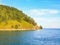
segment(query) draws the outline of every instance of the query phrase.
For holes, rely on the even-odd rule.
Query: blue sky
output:
[[[24,13],[33,18],[34,18],[34,20],[38,23],[36,24],[41,25],[45,28],[60,28],[60,0],[0,0],[0,4],[11,6],[23,11]]]

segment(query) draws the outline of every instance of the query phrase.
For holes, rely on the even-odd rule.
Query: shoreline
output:
[[[40,29],[0,29],[0,31],[31,31],[38,30]]]

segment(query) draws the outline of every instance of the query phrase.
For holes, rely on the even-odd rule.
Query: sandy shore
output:
[[[0,31],[25,31],[32,30],[36,30],[34,29],[0,29]]]

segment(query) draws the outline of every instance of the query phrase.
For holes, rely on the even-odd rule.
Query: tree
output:
[[[42,29],[42,28],[41,24],[39,28]]]
[[[15,25],[15,29],[18,29],[18,25]]]

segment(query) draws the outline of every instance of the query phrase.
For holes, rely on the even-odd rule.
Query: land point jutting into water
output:
[[[0,30],[35,30],[42,29],[42,28],[41,24],[39,27],[37,24],[34,19],[23,13],[23,11],[19,10],[16,8],[5,5],[0,5]]]

